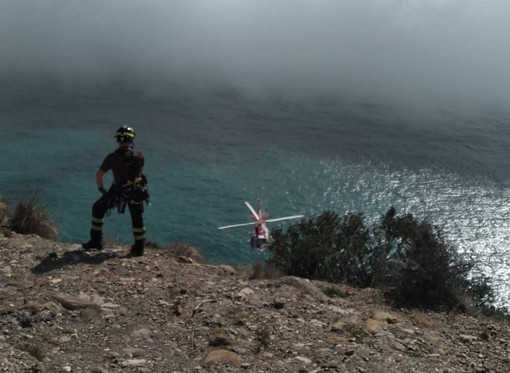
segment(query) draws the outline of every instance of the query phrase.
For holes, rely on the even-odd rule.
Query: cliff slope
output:
[[[510,329],[508,324],[470,316],[391,309],[384,303],[380,293],[372,289],[359,289],[290,277],[267,280],[250,280],[244,271],[228,266],[198,264],[185,257],[176,258],[168,251],[151,249],[141,258],[127,258],[128,247],[109,245],[101,252],[83,253],[78,245],[58,243],[35,236],[6,232],[0,235],[0,372],[95,372],[99,373],[130,372],[408,372],[510,372]]]

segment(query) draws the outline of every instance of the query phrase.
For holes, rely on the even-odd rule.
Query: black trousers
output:
[[[92,240],[98,242],[102,241],[103,236],[102,231],[105,216],[107,211],[115,207],[115,198],[109,193],[101,197],[93,204],[92,211],[92,215],[90,235]],[[144,210],[143,201],[130,200],[126,202],[131,218],[133,235],[135,246],[139,246],[143,247],[145,243],[145,235],[146,233],[143,220],[143,214]]]

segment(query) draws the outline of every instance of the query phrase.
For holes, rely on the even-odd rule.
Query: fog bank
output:
[[[510,89],[510,44],[506,41],[510,25],[510,2],[501,0],[480,1],[468,0],[349,0],[218,0],[146,1],[124,0],[92,1],[46,0],[30,1],[18,0],[0,2],[0,75],[2,79],[53,77],[64,85],[95,84],[118,80],[146,88],[165,82],[201,87],[232,87],[252,94],[313,95],[335,93],[354,94],[376,99],[380,97],[425,99],[441,97],[507,103]]]

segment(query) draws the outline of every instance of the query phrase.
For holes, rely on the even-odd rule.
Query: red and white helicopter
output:
[[[250,240],[252,248],[264,249],[271,243],[272,239],[269,234],[269,230],[267,226],[267,223],[293,219],[303,218],[305,215],[297,215],[282,217],[278,218],[266,219],[269,215],[268,213],[262,213],[260,205],[260,201],[257,201],[257,208],[258,212],[247,202],[245,200],[245,204],[252,213],[251,218],[257,220],[254,222],[237,224],[219,227],[218,229],[226,229],[245,226],[252,225],[254,226],[254,230],[251,235],[251,240]]]

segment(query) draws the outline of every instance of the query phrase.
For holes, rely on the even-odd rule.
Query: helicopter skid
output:
[[[252,248],[255,249],[263,250],[268,249],[272,242],[272,240],[264,238],[258,238],[254,236],[252,236],[250,241],[251,245]]]

